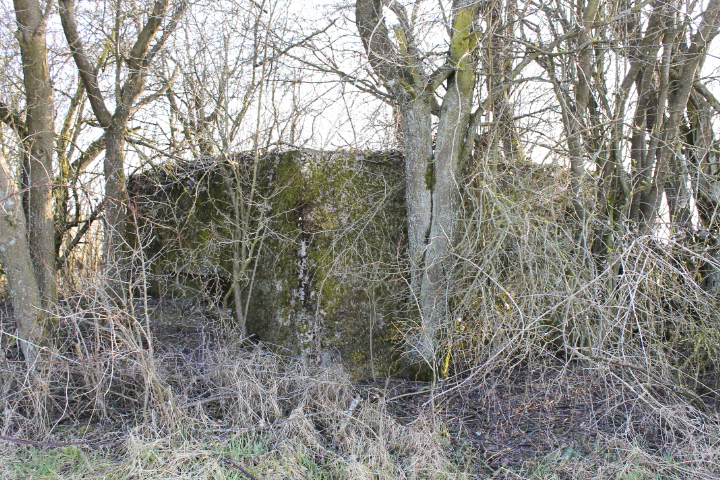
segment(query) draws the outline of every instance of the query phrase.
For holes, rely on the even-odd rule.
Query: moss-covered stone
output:
[[[239,165],[244,173],[232,176],[229,162],[199,162],[183,165],[170,165],[135,178],[130,186],[136,190],[141,217],[145,219],[145,250],[158,280],[156,293],[163,295],[196,295],[218,287],[232,279],[233,245],[233,194],[239,193],[252,213],[251,229],[263,225],[262,237],[248,273],[242,280],[244,298],[249,296],[247,319],[248,333],[259,339],[317,361],[342,361],[357,375],[389,373],[394,367],[397,340],[393,324],[403,306],[404,283],[397,270],[397,260],[405,246],[406,215],[402,182],[402,160],[398,154],[371,154],[297,150],[267,154],[257,162],[258,179],[253,204],[248,201],[254,159],[241,156],[233,159],[236,170]],[[232,191],[228,189],[228,177],[234,178]]]

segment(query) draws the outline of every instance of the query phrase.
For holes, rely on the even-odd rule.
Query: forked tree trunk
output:
[[[401,21],[401,25],[395,28],[395,43],[391,40],[385,23],[382,0],[356,0],[356,23],[372,68],[386,83],[386,88],[400,107],[404,120],[404,139],[407,207],[412,301],[419,311],[420,321],[418,331],[408,335],[408,348],[431,366],[437,353],[439,330],[449,315],[450,254],[452,248],[459,196],[458,167],[469,136],[472,101],[475,87],[476,52],[477,38],[473,27],[480,5],[472,0],[454,0],[452,7],[454,16],[448,30],[451,35],[446,67],[430,75],[423,73],[423,58],[418,53],[413,37],[413,29],[403,8],[395,2],[389,5]],[[431,112],[435,92],[443,82],[447,88],[440,110],[436,133],[433,139]]]
[[[458,12],[453,26],[456,33],[451,46],[451,61],[459,67],[448,80],[448,88],[441,107],[436,137],[433,167],[433,184],[425,186],[430,189],[432,209],[430,229],[425,248],[423,279],[420,294],[421,312],[423,319],[423,340],[421,353],[426,360],[435,352],[439,328],[449,315],[449,295],[451,260],[448,255],[453,247],[460,195],[459,161],[468,133],[475,81],[474,66],[470,62],[469,57],[474,48],[474,40],[472,32],[472,14],[469,8]],[[458,37],[468,36],[471,40],[455,41]]]
[[[106,104],[97,74],[85,51],[77,23],[74,0],[59,0],[59,9],[63,30],[88,96],[92,109],[99,124],[105,131],[106,148],[104,165],[105,187],[105,265],[108,276],[108,292],[114,301],[122,302],[125,297],[129,272],[129,252],[126,242],[127,216],[126,212],[125,137],[135,104],[144,87],[146,75],[154,58],[174,31],[189,4],[187,0],[181,0],[172,15],[167,15],[170,0],[155,0],[144,24],[124,61],[128,72],[122,86],[116,85],[119,96],[115,100],[115,108],[112,114]],[[166,16],[169,20],[157,39]],[[123,21],[118,16],[118,25]],[[119,42],[120,31],[116,35]]]

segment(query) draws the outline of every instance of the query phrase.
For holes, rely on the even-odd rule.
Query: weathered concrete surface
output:
[[[214,296],[221,302],[233,279],[233,248],[236,261],[250,260],[242,275],[237,275],[247,307],[247,333],[282,349],[320,362],[341,361],[356,375],[386,374],[394,370],[400,341],[393,324],[401,315],[407,285],[397,270],[406,246],[406,215],[402,177],[402,158],[396,154],[372,154],[297,150],[267,154],[257,162],[257,191],[249,202],[254,166],[252,158],[239,156],[229,161],[208,161],[167,165],[133,178],[129,189],[137,203],[145,254],[155,278],[153,292],[162,296]],[[233,192],[241,192],[244,207],[250,214],[249,221],[239,224],[250,234],[238,237],[236,210],[233,206]],[[248,254],[253,242],[257,255]]]

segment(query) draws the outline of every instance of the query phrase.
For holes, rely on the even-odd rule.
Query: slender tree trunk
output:
[[[447,319],[450,313],[449,304],[450,271],[451,265],[449,254],[454,243],[454,233],[460,195],[458,172],[461,155],[468,133],[475,82],[474,61],[471,57],[476,45],[476,38],[473,31],[474,11],[472,6],[465,6],[457,10],[453,25],[454,34],[451,42],[450,61],[458,67],[447,80],[447,91],[443,100],[438,123],[431,184],[427,186],[431,193],[431,223],[424,256],[424,264],[420,300],[422,320],[422,332],[421,353],[427,362],[436,352],[439,328]]]
[[[59,11],[64,32],[97,121],[105,131],[106,146],[104,167],[106,203],[105,212],[105,264],[108,275],[108,293],[114,300],[121,301],[125,298],[129,269],[129,250],[126,244],[127,217],[125,203],[126,198],[125,159],[125,136],[135,102],[143,90],[146,76],[153,60],[177,26],[189,3],[185,0],[181,0],[158,39],[158,34],[166,17],[170,0],[155,0],[143,26],[123,63],[127,64],[127,76],[120,87],[118,73],[114,114],[106,104],[97,74],[85,51],[75,15],[75,0],[59,0]],[[116,32],[120,42],[120,31]]]
[[[108,281],[108,292],[114,300],[121,301],[126,300],[129,259],[129,252],[126,241],[127,235],[126,188],[125,173],[124,169],[125,157],[124,151],[126,123],[114,122],[106,130],[106,148],[104,166],[106,204],[104,218],[105,240],[105,268]]]
[[[46,342],[46,314],[42,307],[41,295],[35,276],[27,236],[27,225],[20,196],[17,191],[13,177],[4,157],[0,155],[0,255],[6,274],[21,348],[26,360],[32,362],[38,357],[38,348]]]
[[[249,254],[247,242],[248,238],[246,229],[250,228],[245,210],[251,206],[245,204],[240,167],[231,160],[226,172],[225,184],[231,198],[233,210],[232,215],[232,249],[233,253],[232,266],[232,281],[231,290],[233,297],[234,312],[237,329],[243,337],[247,336],[247,329],[245,313],[242,300],[243,280]],[[227,302],[223,300],[223,308]],[[257,157],[254,161],[258,163]]]
[[[404,133],[406,196],[408,216],[409,256],[411,264],[411,289],[416,304],[421,294],[420,289],[422,278],[423,258],[427,240],[430,230],[432,210],[433,164],[431,111],[428,99],[424,97],[419,97],[402,104],[403,125]]]
[[[425,357],[434,352],[438,336],[438,328],[449,315],[448,292],[450,277],[450,261],[448,254],[453,246],[455,225],[460,194],[458,172],[460,155],[467,135],[474,84],[474,79],[464,84],[458,72],[450,79],[447,93],[443,103],[439,121],[434,160],[434,182],[430,187],[432,194],[432,207],[431,224],[424,257],[424,270],[421,291],[421,312],[423,319],[423,333],[422,352]]]
[[[663,176],[668,174],[670,165],[679,136],[679,127],[688,102],[699,67],[706,57],[708,47],[713,38],[717,35],[720,24],[720,0],[710,0],[704,12],[698,29],[693,36],[689,47],[682,54],[682,60],[679,66],[679,74],[674,91],[666,95],[668,110],[667,118],[661,128],[662,133],[653,138],[649,152],[654,153],[657,161],[654,171],[652,185],[643,192],[643,223],[646,231],[654,225],[665,185]],[[663,100],[661,106],[666,105]]]
[[[513,58],[512,54],[513,42],[512,37],[516,12],[516,3],[512,0],[505,2],[494,2],[488,5],[485,17],[488,27],[484,60],[484,67],[486,72],[488,96],[496,99],[490,103],[490,111],[492,115],[492,125],[489,130],[488,149],[493,166],[500,161],[511,162],[517,161],[519,152],[519,138],[514,117],[514,108],[510,100],[510,89],[504,89],[503,85],[510,80],[509,75],[512,70]],[[502,91],[496,95],[494,91]]]
[[[412,300],[420,315],[420,331],[409,336],[408,348],[432,366],[437,350],[439,329],[449,315],[448,290],[450,283],[450,251],[453,244],[459,197],[458,174],[460,160],[474,136],[468,133],[475,82],[477,36],[473,26],[480,6],[473,0],[453,0],[453,20],[449,26],[450,44],[446,67],[428,76],[423,71],[423,60],[413,39],[413,28],[403,7],[393,3],[388,6],[400,19],[401,25],[394,28],[395,44],[390,38],[382,11],[384,3],[380,0],[356,0],[356,23],[372,68],[386,82],[385,86],[401,109],[404,122],[403,139],[405,150],[409,248]],[[440,111],[433,150],[432,108],[435,90],[445,81],[447,88]]]
[[[40,291],[43,308],[50,309],[57,299],[52,185],[53,173],[52,161],[54,148],[54,97],[48,62],[46,40],[46,23],[49,7],[43,12],[38,0],[14,0],[18,29],[17,37],[20,45],[27,105],[26,123],[27,135],[23,140],[27,162],[28,176],[28,231],[30,253],[32,260],[34,274]]]

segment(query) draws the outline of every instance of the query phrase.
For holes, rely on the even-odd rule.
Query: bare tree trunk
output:
[[[434,160],[434,184],[430,186],[432,201],[431,225],[425,253],[423,278],[421,290],[421,311],[423,319],[423,339],[421,352],[426,359],[435,353],[438,328],[449,315],[448,290],[450,278],[450,260],[448,256],[454,243],[454,233],[460,194],[458,173],[459,161],[468,133],[475,82],[474,65],[470,64],[468,57],[475,48],[475,40],[472,31],[473,13],[469,7],[458,11],[453,25],[455,33],[451,48],[451,60],[459,67],[448,80],[448,88],[442,105],[438,124]],[[457,40],[463,37],[471,37],[467,40]]]
[[[640,231],[644,230],[642,212],[646,210],[644,192],[652,180],[652,169],[654,161],[654,150],[647,145],[647,131],[652,132],[656,120],[657,94],[653,84],[653,71],[657,56],[662,44],[662,37],[671,16],[668,12],[669,4],[662,2],[653,3],[653,9],[642,39],[631,49],[631,59],[632,65],[621,86],[621,95],[623,104],[632,85],[635,84],[638,98],[633,118],[633,124],[630,144],[631,152],[631,171],[630,188],[632,196],[630,200],[628,217],[630,224]]]
[[[18,193],[6,159],[0,154],[0,255],[6,274],[21,348],[26,360],[32,362],[38,357],[38,348],[45,343],[46,314],[42,307],[41,295],[35,276],[27,236],[27,224],[21,201],[21,197]]]
[[[421,295],[420,288],[422,281],[423,258],[427,239],[430,232],[432,213],[432,203],[433,163],[431,111],[428,99],[424,97],[419,97],[402,104],[402,114],[404,121],[404,130],[406,197],[408,213],[409,256],[411,267],[411,289],[414,303],[418,304]]]
[[[17,37],[20,44],[27,106],[26,121],[26,136],[23,140],[28,169],[28,225],[29,250],[32,261],[34,273],[40,292],[43,308],[50,309],[57,299],[57,293],[55,271],[55,251],[52,186],[53,168],[52,162],[55,138],[54,129],[54,98],[48,63],[46,40],[46,24],[52,2],[45,3],[45,12],[37,0],[14,0],[16,17],[19,27]]]
[[[224,181],[232,201],[233,213],[231,217],[232,229],[232,249],[233,253],[232,266],[232,283],[231,290],[233,297],[234,310],[237,329],[243,337],[247,336],[247,327],[245,313],[242,300],[243,280],[245,272],[247,253],[247,231],[250,227],[247,222],[246,210],[250,206],[244,204],[245,201],[239,164],[231,163]],[[227,302],[223,301],[223,309]],[[255,164],[259,161],[256,157]]]
[[[657,161],[654,171],[652,184],[642,192],[644,196],[644,206],[643,217],[645,229],[652,228],[655,221],[665,185],[664,176],[668,173],[675,146],[679,136],[679,128],[699,68],[707,53],[707,49],[712,39],[717,35],[720,22],[720,0],[710,0],[704,12],[698,29],[694,35],[687,50],[681,53],[680,70],[675,89],[667,94],[668,115],[661,128],[662,134],[657,136],[657,142],[651,142]]]
[[[104,167],[106,204],[104,218],[105,242],[104,247],[105,269],[108,280],[108,292],[113,299],[120,301],[126,300],[128,275],[129,250],[126,243],[127,236],[126,185],[124,168],[125,156],[124,152],[126,123],[118,125],[114,123],[106,130],[106,147]]]
[[[356,22],[372,68],[386,83],[386,87],[402,111],[404,122],[404,141],[406,160],[406,190],[411,272],[411,294],[420,314],[419,333],[410,335],[408,347],[432,366],[437,350],[439,328],[449,315],[448,293],[450,268],[449,254],[452,248],[459,196],[457,175],[461,157],[473,135],[469,135],[471,112],[475,82],[477,36],[473,26],[480,6],[472,0],[455,0],[452,5],[453,17],[448,29],[451,43],[446,66],[430,75],[423,74],[423,60],[413,39],[413,27],[403,7],[394,2],[389,6],[402,23],[394,30],[397,46],[390,39],[382,11],[383,3],[379,0],[356,0]],[[439,114],[434,151],[431,115],[435,92],[444,81],[447,87]]]

